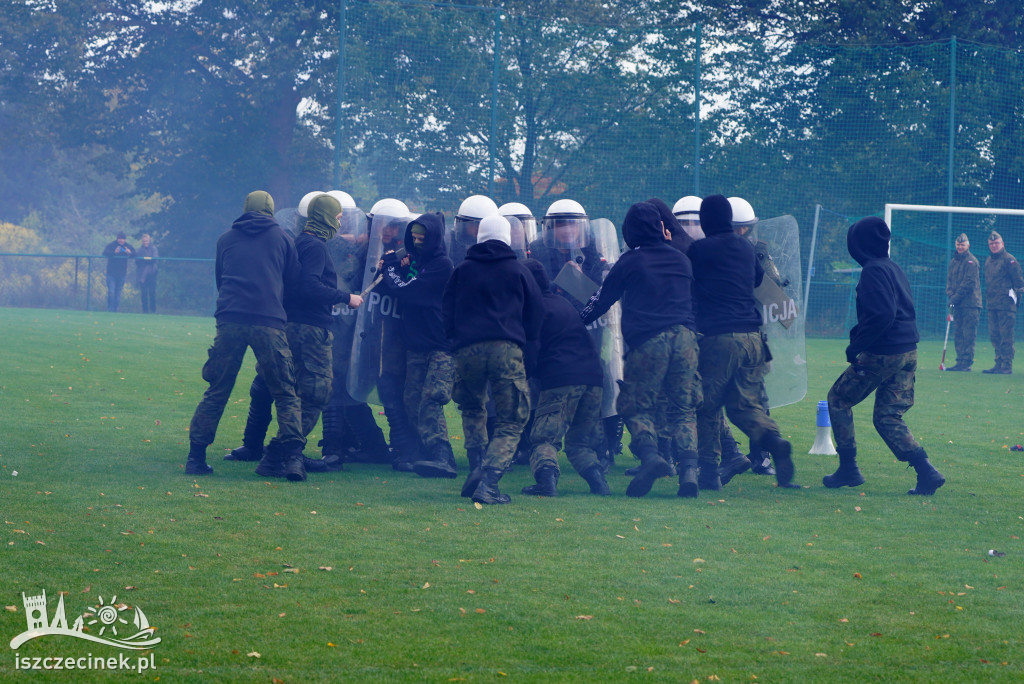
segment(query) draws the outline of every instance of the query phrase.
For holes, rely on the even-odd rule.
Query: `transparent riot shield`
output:
[[[597,245],[589,219],[582,217],[545,222],[545,230],[529,245],[530,257],[542,263],[556,293],[566,298],[577,310],[581,310],[602,282],[605,265],[604,256]]]
[[[763,326],[773,358],[765,383],[770,407],[775,408],[800,401],[807,393],[807,373],[801,280],[801,269],[798,225],[793,216],[785,216],[759,221],[754,248],[766,274],[761,286],[754,291],[762,307]]]
[[[305,218],[299,215],[296,208],[284,208],[275,212],[274,217],[277,222],[284,231],[287,234],[293,239],[298,236],[301,231],[301,226],[305,224]]]
[[[616,302],[605,314],[588,326],[590,332],[601,357],[601,361],[604,372],[604,390],[602,412],[603,419],[616,414],[615,406],[619,390],[618,381],[623,379],[623,374],[625,347],[621,331],[621,302]],[[621,252],[619,240],[615,225],[610,220],[601,218],[591,221],[591,229],[595,248],[602,257],[602,278],[617,260]]]
[[[365,293],[363,303],[356,313],[347,385],[348,392],[356,401],[365,402],[375,388],[384,368],[397,370],[394,361],[399,358],[404,369],[404,347],[401,343],[401,335],[397,330],[401,316],[397,300],[377,287],[379,275],[377,265],[384,253],[403,248],[404,233],[411,216],[396,216],[374,215],[371,220],[364,259],[360,267],[361,279],[359,292]]]
[[[338,278],[338,286],[353,293],[361,292],[365,266],[367,258],[369,236],[366,215],[357,208],[344,208],[339,232],[327,244]],[[334,334],[333,353],[333,366],[336,376],[347,379],[353,343],[353,339],[358,311],[342,303],[332,308],[333,320],[332,330]]]

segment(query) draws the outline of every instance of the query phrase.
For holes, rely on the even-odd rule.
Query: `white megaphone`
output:
[[[832,435],[829,410],[827,401],[823,400],[818,402],[817,415],[816,424],[817,428],[815,440],[808,454],[817,455],[836,455],[837,453],[832,440]]]

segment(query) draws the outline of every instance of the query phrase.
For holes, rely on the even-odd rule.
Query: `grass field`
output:
[[[199,480],[183,475],[189,420],[205,386],[198,374],[213,333],[212,319],[0,308],[0,340],[4,359],[0,390],[0,486],[2,602],[0,637],[9,641],[27,628],[21,597],[47,591],[51,618],[62,591],[69,621],[102,599],[142,607],[162,642],[152,649],[155,672],[47,672],[47,681],[191,681],[252,682],[731,681],[735,682],[1020,681],[1024,674],[1024,504],[1024,454],[1007,450],[1024,439],[1021,417],[1024,377],[939,372],[940,343],[921,345],[916,404],[907,422],[949,482],[931,498],[906,496],[915,475],[893,459],[871,427],[871,402],[856,409],[861,466],[868,483],[856,489],[826,490],[820,478],[835,468],[835,458],[806,455],[814,437],[816,404],[842,369],[844,340],[809,341],[809,393],[802,403],[772,411],[794,446],[800,490],[777,490],[771,478],[743,474],[716,495],[683,501],[665,479],[643,500],[624,497],[628,450],[608,476],[615,496],[598,499],[565,464],[558,499],[537,499],[517,494],[533,478],[520,466],[500,483],[514,502],[480,510],[459,496],[460,480],[425,480],[381,466],[352,465],[343,473],[311,476],[306,483],[270,482],[253,474],[253,464],[223,462],[220,456],[239,443],[248,405],[249,358],[209,455],[216,474]],[[28,678],[15,670],[15,656],[117,656],[118,648],[52,635],[30,641],[0,659],[0,680]],[[976,370],[992,365],[991,347],[979,339]],[[456,410],[450,406],[452,434],[461,436]],[[455,441],[463,477],[464,452]]]

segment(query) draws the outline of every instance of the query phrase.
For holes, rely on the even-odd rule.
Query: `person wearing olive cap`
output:
[[[970,243],[966,233],[960,233],[955,242],[956,252],[953,256],[948,267],[946,292],[951,310],[956,354],[956,363],[945,371],[970,372],[974,357],[976,333],[982,304],[980,282],[980,271],[978,259],[969,251]]]
[[[214,471],[206,462],[206,449],[214,440],[219,422],[230,396],[247,348],[252,349],[277,408],[278,432],[267,449],[279,457],[302,448],[305,442],[301,424],[301,405],[295,390],[294,370],[285,332],[286,316],[284,305],[285,291],[298,285],[299,265],[294,245],[275,220],[273,199],[265,191],[254,191],[247,196],[243,213],[217,241],[215,275],[218,296],[215,310],[216,334],[201,375],[209,384],[192,418],[189,429],[190,448],[184,471],[190,475],[206,475]]]
[[[1024,278],[1021,267],[1013,255],[1006,251],[1002,237],[997,231],[991,231],[988,241],[990,253],[985,262],[986,290],[986,300],[988,315],[989,336],[995,350],[995,364],[993,368],[984,370],[985,374],[1011,374],[1014,355],[1014,335],[1016,311],[1020,299],[1024,294]]]

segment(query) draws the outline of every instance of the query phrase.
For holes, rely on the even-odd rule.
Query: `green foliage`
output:
[[[205,387],[199,372],[214,330],[212,320],[1,309],[0,342],[5,350],[0,485],[4,503],[2,543],[5,595],[0,622],[6,640],[26,629],[20,596],[45,590],[53,606],[62,590],[70,620],[101,597],[143,608],[162,641],[153,651],[160,681],[432,681],[497,679],[571,682],[646,676],[657,681],[991,681],[1018,681],[1023,673],[1019,633],[1024,525],[1018,516],[1022,457],[1005,447],[1023,441],[1017,413],[1021,376],[939,373],[939,344],[921,348],[916,404],[906,420],[949,483],[931,498],[908,497],[914,474],[895,461],[872,429],[870,401],[856,408],[863,487],[826,491],[819,479],[835,467],[835,458],[805,455],[815,434],[815,404],[844,367],[841,342],[812,341],[808,347],[810,395],[802,402],[772,412],[794,445],[800,491],[780,491],[765,477],[743,474],[718,494],[681,501],[671,480],[661,480],[643,500],[624,497],[628,451],[609,475],[615,495],[598,499],[565,463],[556,500],[518,495],[531,476],[519,467],[501,480],[513,504],[477,510],[457,493],[462,480],[425,480],[381,466],[349,465],[346,471],[297,484],[259,479],[248,464],[223,462],[219,456],[240,442],[253,366],[247,361],[209,457],[216,474],[198,479],[182,475],[189,418]],[[49,637],[30,641],[16,652],[25,656],[115,654],[105,646]],[[75,681],[122,681],[125,673],[76,673]],[[0,678],[15,678],[11,657],[0,661]],[[461,437],[456,411],[450,410],[452,433]]]

